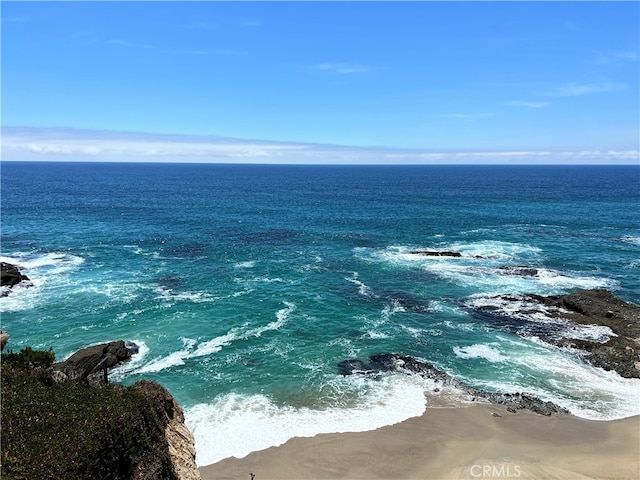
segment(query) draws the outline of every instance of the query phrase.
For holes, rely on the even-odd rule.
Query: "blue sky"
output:
[[[637,163],[640,138],[640,4],[636,2],[56,2],[2,2],[2,158],[6,160],[103,160],[334,163]]]

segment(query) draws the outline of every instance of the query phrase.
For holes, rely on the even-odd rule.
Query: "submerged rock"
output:
[[[440,382],[444,385],[450,386],[467,392],[473,399],[482,398],[491,403],[504,405],[513,410],[518,409],[527,409],[542,415],[569,413],[567,410],[551,402],[546,402],[531,394],[525,393],[517,393],[513,394],[489,392],[484,390],[472,388],[431,364],[411,357],[395,353],[383,353],[370,356],[369,363],[356,359],[346,360],[338,363],[338,370],[342,375],[357,374],[367,374],[387,372],[400,372],[414,374]]]

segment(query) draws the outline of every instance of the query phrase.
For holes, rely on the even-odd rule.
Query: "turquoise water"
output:
[[[200,465],[281,443],[294,436],[372,429],[423,413],[426,406],[424,392],[434,388],[428,381],[404,375],[340,377],[335,366],[339,361],[384,352],[397,352],[426,360],[473,386],[506,392],[527,391],[557,403],[584,418],[618,418],[640,413],[640,383],[587,365],[573,352],[548,345],[526,325],[544,326],[544,318],[523,320],[520,336],[473,315],[473,306],[491,304],[493,295],[505,293],[560,294],[583,288],[606,288],[627,301],[640,303],[639,167],[459,166],[392,167],[29,163],[2,162],[2,260],[22,265],[35,286],[17,289],[0,301],[2,328],[10,331],[12,348],[53,346],[59,360],[89,344],[119,339],[132,340],[142,347],[132,362],[112,372],[111,380],[129,384],[141,378],[156,380],[167,386],[185,408],[188,423],[195,434]],[[537,277],[506,276],[499,266],[536,266]],[[426,257],[410,253],[420,249],[459,251],[461,258]]]

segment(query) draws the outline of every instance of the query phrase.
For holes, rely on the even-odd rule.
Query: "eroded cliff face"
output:
[[[159,418],[165,429],[165,435],[176,475],[181,480],[198,480],[202,478],[195,462],[196,454],[194,437],[185,424],[183,410],[166,388],[155,382],[143,380],[135,383],[133,387],[147,396],[153,403]]]

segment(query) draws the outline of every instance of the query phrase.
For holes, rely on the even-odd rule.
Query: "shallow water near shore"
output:
[[[2,261],[19,264],[34,283],[31,288],[18,287],[0,302],[2,325],[11,335],[10,348],[53,347],[59,360],[90,344],[118,339],[132,340],[141,347],[138,356],[112,373],[110,380],[130,384],[142,378],[156,380],[168,387],[185,409],[188,424],[195,434],[200,466],[285,442],[288,438],[328,432],[368,430],[421,414],[426,406],[424,393],[437,387],[429,381],[406,375],[340,376],[336,363],[381,352],[397,352],[426,360],[473,387],[506,392],[527,391],[566,408],[583,418],[610,419],[640,414],[640,383],[588,365],[574,352],[550,346],[539,337],[545,322],[524,322],[519,336],[474,313],[473,305],[486,305],[495,294],[562,294],[585,288],[606,288],[622,299],[640,304],[639,167],[462,166],[385,167],[98,164],[37,164],[2,162]],[[456,251],[461,257],[430,257],[414,253],[419,250]],[[535,267],[536,276],[515,275],[502,267]],[[579,335],[606,336],[607,332],[590,330]]]

